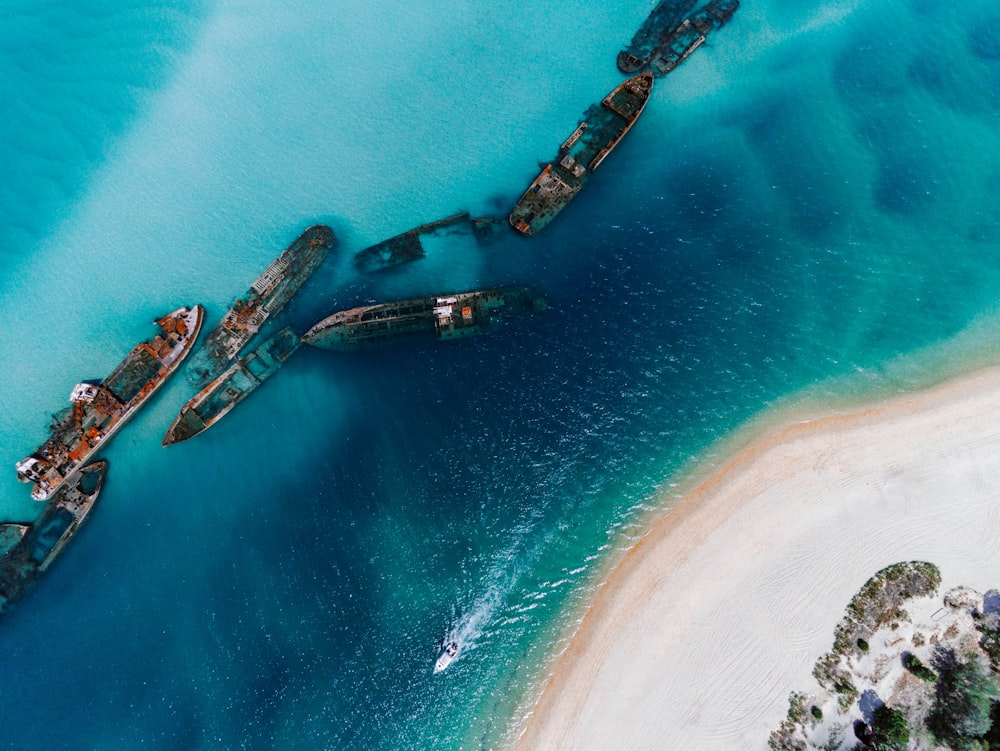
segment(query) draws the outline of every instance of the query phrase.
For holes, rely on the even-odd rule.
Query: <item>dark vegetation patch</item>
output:
[[[843,656],[856,649],[861,652],[859,641],[866,644],[872,633],[880,628],[905,619],[907,614],[901,607],[906,600],[916,597],[929,596],[937,590],[941,580],[940,573],[935,565],[924,562],[906,562],[892,565],[879,572],[867,582],[849,604],[846,615],[835,631],[834,652]]]
[[[992,713],[994,703],[1000,694],[996,680],[979,655],[971,653],[960,655],[951,647],[938,644],[930,661],[938,676],[935,698],[926,721],[927,727],[938,742],[957,751],[989,748],[984,742],[986,734],[992,732]]]

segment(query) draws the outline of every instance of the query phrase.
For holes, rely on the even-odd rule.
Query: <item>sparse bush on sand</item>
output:
[[[901,604],[911,598],[933,594],[941,583],[940,571],[931,563],[914,561],[895,564],[880,571],[868,581],[849,603],[845,617],[836,629],[833,652],[846,655],[855,648],[860,649],[859,640],[867,644],[867,639],[879,628],[907,618]]]
[[[934,595],[941,583],[939,570],[930,563],[910,562],[886,567],[865,584],[849,604],[844,617],[837,627],[833,649],[819,658],[812,673],[827,695],[807,698],[797,691],[791,695],[788,716],[770,736],[769,745],[773,751],[845,751],[907,751],[911,748],[956,751],[1000,751],[1000,592],[993,590],[984,597],[968,587],[957,587],[938,600],[914,605],[922,611],[919,621],[913,623],[903,608],[910,599]],[[939,608],[938,601],[944,604],[934,626],[924,622],[926,608]],[[926,665],[911,650],[926,647],[929,641],[935,648]],[[914,681],[901,668],[925,682]],[[848,738],[853,725],[856,742]]]
[[[880,571],[868,581],[849,603],[845,617],[836,628],[833,651],[820,658],[812,672],[821,686],[837,695],[839,708],[844,712],[857,700],[859,693],[853,682],[851,674],[841,663],[841,656],[859,655],[868,651],[869,645],[867,640],[876,629],[908,617],[901,606],[907,599],[933,594],[940,584],[940,572],[932,563],[915,561],[895,564]]]
[[[838,705],[845,711],[859,697],[859,693],[853,682],[850,671],[842,665],[840,655],[831,652],[822,656],[814,667],[813,674],[821,686],[838,697]]]
[[[786,719],[781,724],[769,737],[768,746],[773,751],[804,751],[807,747],[805,741],[798,733],[802,720],[806,717],[805,702],[805,696],[800,692],[792,692],[789,697],[789,707]]]

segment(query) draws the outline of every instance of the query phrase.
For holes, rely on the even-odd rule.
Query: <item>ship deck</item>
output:
[[[37,521],[30,525],[16,525],[27,527],[19,541],[0,557],[0,613],[6,611],[10,605],[20,599],[29,585],[50,566],[73,536],[98,499],[107,465],[103,460],[83,468],[76,485],[62,488],[45,508]]]
[[[498,311],[529,308],[540,309],[545,306],[539,295],[525,287],[502,287],[493,289],[416,298],[341,311],[329,316],[311,329],[301,338],[304,343],[328,349],[344,350],[413,333],[431,332],[441,339],[450,339],[477,333]]]
[[[103,380],[102,385],[123,403],[128,403],[138,395],[150,383],[160,378],[161,363],[154,357],[150,351],[140,346],[129,355],[124,362],[115,369],[108,377]]]
[[[680,25],[686,15],[696,4],[698,0],[660,0],[637,31],[629,44],[619,55],[618,64],[622,72],[631,74],[637,72],[648,63],[656,47]]]
[[[196,388],[203,388],[226,370],[233,359],[250,341],[269,318],[279,313],[297,293],[326,257],[337,241],[333,231],[325,225],[314,225],[303,232],[284,250],[252,284],[244,297],[239,299],[206,338],[205,343],[192,357],[189,380]],[[240,312],[240,305],[246,306],[247,310]]]
[[[666,37],[649,58],[650,69],[658,76],[663,76],[672,71],[705,42],[708,35],[728,22],[739,7],[739,0],[714,0],[688,17],[673,33]]]
[[[40,501],[47,500],[69,481],[78,476],[88,459],[118,431],[178,367],[190,351],[200,331],[204,310],[196,304],[191,308],[181,308],[156,322],[166,336],[157,335],[151,341],[138,344],[100,385],[79,384],[71,397],[74,401],[68,411],[64,410],[50,428],[50,438],[31,455],[17,465],[19,481],[34,483],[32,497]]]
[[[289,357],[299,348],[301,341],[292,329],[286,327],[233,364],[185,405],[167,432],[162,444],[169,445],[186,440],[213,425],[280,368]]]
[[[510,225],[529,237],[546,226],[572,199],[584,186],[592,172],[598,168],[608,154],[613,150],[641,113],[649,97],[653,77],[647,72],[633,77],[617,87],[598,104],[594,104],[585,112],[584,119],[561,145],[556,160],[546,166],[520,198],[509,216]]]

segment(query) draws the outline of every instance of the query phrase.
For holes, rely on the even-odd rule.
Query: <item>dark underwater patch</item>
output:
[[[919,163],[916,155],[904,153],[894,154],[883,153],[879,160],[878,172],[873,189],[873,195],[876,207],[890,214],[903,215],[914,215],[927,209],[932,204],[932,196],[928,189],[930,179]]]
[[[859,41],[845,47],[833,65],[832,78],[834,85],[842,100],[847,106],[861,108],[875,100],[887,101],[903,93],[907,87],[906,66],[905,60],[891,47],[887,50],[871,37],[862,35],[865,41]]]
[[[968,231],[967,236],[968,240],[974,243],[982,243],[994,246],[991,251],[1000,244],[1000,206],[993,198],[1000,190],[1000,169],[996,169],[987,179],[983,191],[982,207]]]
[[[968,33],[967,40],[968,47],[973,54],[983,60],[991,63],[1000,61],[1000,14],[996,14],[984,20],[973,24]]]
[[[965,47],[958,45],[942,45],[943,49],[933,56],[917,55],[909,67],[908,73],[910,80],[927,91],[939,102],[953,111],[977,117],[985,117],[993,124],[1000,101],[1000,69],[985,65],[982,58],[970,60]]]
[[[930,59],[922,56],[915,59],[909,70],[909,76],[914,82],[923,87],[936,97],[943,104],[957,111],[964,111],[975,107],[975,99],[969,96],[968,83],[962,80],[953,65],[942,64],[942,59]]]
[[[734,115],[734,124],[741,123],[754,156],[755,170],[762,174],[751,199],[760,213],[761,187],[768,192],[764,202],[782,201],[786,209],[789,226],[797,234],[811,241],[828,240],[843,228],[845,222],[858,203],[859,184],[868,179],[869,168],[848,119],[828,86],[762,96]]]
[[[942,61],[914,61],[914,55],[901,55],[898,50],[878,52],[867,45],[854,45],[844,50],[834,66],[833,79],[842,103],[849,114],[859,142],[868,147],[876,163],[876,174],[871,189],[875,207],[886,213],[899,216],[918,216],[934,204],[936,188],[942,181],[947,155],[939,153],[938,147],[948,140],[933,111],[921,106],[920,88],[929,89],[948,98],[946,105],[960,105],[959,94],[948,91],[958,86],[954,74],[934,68]],[[904,39],[896,42],[912,48],[912,40]]]

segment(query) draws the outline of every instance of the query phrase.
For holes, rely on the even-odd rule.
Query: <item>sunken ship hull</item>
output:
[[[462,338],[480,333],[502,314],[520,309],[541,309],[545,307],[545,301],[528,287],[503,287],[489,290],[415,298],[388,303],[353,308],[335,313],[316,324],[301,338],[304,343],[331,350],[351,350],[367,345],[411,334],[430,333],[441,341]]]
[[[203,345],[192,357],[190,381],[200,390],[227,369],[237,355],[257,333],[268,319],[282,310],[327,256],[335,241],[333,230],[324,225],[315,225],[307,229],[278,256],[224,316],[222,320],[207,336]]]
[[[422,238],[454,232],[471,231],[476,241],[484,245],[496,236],[505,223],[504,218],[487,216],[473,217],[467,212],[461,212],[440,219],[425,223],[362,250],[355,255],[354,264],[362,272],[368,273],[385,270],[426,257]]]
[[[633,75],[643,69],[649,62],[655,50],[664,43],[683,21],[687,13],[697,4],[697,0],[660,0],[631,40],[629,46],[620,52],[617,59],[617,65],[623,73]]]
[[[382,270],[424,258],[425,253],[420,236],[431,234],[473,221],[468,212],[461,212],[447,217],[420,225],[412,229],[359,251],[354,258],[355,266],[362,272],[370,272]]]
[[[576,129],[563,143],[555,160],[546,165],[520,198],[509,217],[510,226],[527,236],[532,236],[545,227],[579,192],[589,180],[590,176],[618,144],[643,111],[651,93],[653,82],[653,73],[646,71],[625,81],[604,98],[600,104],[592,106]]]
[[[107,466],[107,461],[98,461],[84,467],[56,493],[36,521],[30,524],[5,524],[0,532],[11,532],[19,538],[0,555],[0,613],[6,612],[12,604],[20,600],[28,586],[49,567],[76,533],[93,508],[101,491]]]
[[[242,357],[238,357],[231,366],[182,407],[181,411],[166,433],[162,445],[166,446],[186,440],[206,430],[227,414],[265,381],[272,376],[299,347],[301,343],[299,336],[290,328],[285,328]]]
[[[652,12],[637,37],[645,30],[650,29],[643,38],[647,43],[636,44],[636,37],[628,48],[619,54],[618,66],[625,73],[647,67],[658,77],[666,75],[675,69],[696,50],[703,45],[711,32],[720,28],[728,22],[739,8],[739,0],[712,0],[708,4],[685,17],[678,24],[676,14],[663,10],[669,6],[678,11],[687,4],[684,14],[696,3],[683,0],[670,6],[669,0],[664,0]],[[649,47],[648,40],[654,36],[658,37],[656,43]]]
[[[197,305],[191,308],[183,307],[156,321],[162,332],[149,341],[140,343],[103,381],[79,383],[70,394],[71,406],[57,415],[52,422],[50,437],[33,453],[17,464],[18,480],[33,484],[32,497],[40,501],[48,500],[65,483],[72,479],[88,461],[162,385],[187,357],[199,333],[203,318],[203,309]]]

